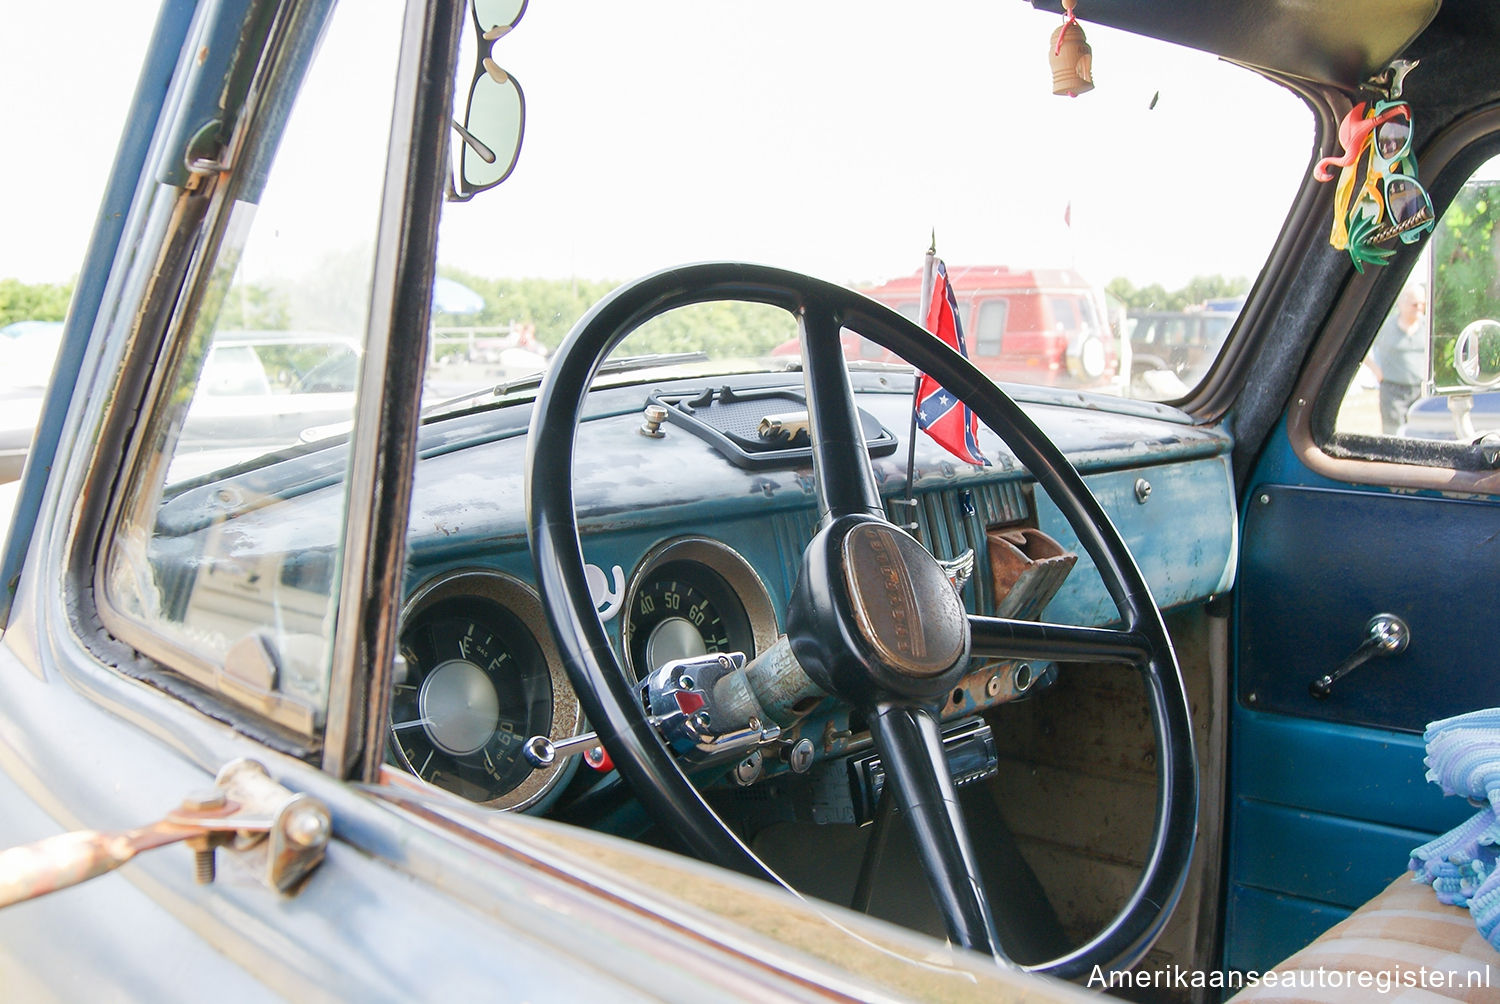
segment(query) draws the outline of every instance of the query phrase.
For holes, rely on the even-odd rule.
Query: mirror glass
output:
[[[1500,322],[1489,319],[1481,319],[1472,322],[1463,328],[1455,340],[1453,350],[1453,363],[1458,379],[1468,386],[1478,388],[1491,388],[1500,382]]]

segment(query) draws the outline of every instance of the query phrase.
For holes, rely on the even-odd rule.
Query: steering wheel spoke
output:
[[[814,470],[822,515],[829,519],[859,513],[885,518],[869,459],[841,344],[841,326],[835,312],[822,302],[804,304],[798,318],[813,455]]]
[[[939,726],[927,708],[881,703],[869,717],[871,735],[895,799],[911,831],[923,871],[952,941],[1009,962],[1002,952],[957,795],[949,774]]]
[[[995,658],[1067,662],[1111,663],[1139,667],[1147,662],[1153,650],[1147,638],[1136,631],[1087,627],[974,615],[969,615],[973,655]]]

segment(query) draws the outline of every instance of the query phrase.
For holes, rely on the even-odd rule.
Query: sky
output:
[[[0,213],[5,239],[0,241],[0,277],[33,282],[66,282],[76,274],[90,234],[157,9],[155,0],[70,0],[66,3],[42,3],[14,0],[0,9],[0,132],[4,145],[0,158]]]
[[[1244,122],[1282,115],[1291,99],[1264,93],[1263,80],[1216,109],[1199,81],[1229,82],[1241,72],[1194,52],[1160,56],[1126,36],[1089,26],[1098,89],[1076,99],[1050,97],[1044,50],[1057,19],[1012,0],[943,0],[912,19],[910,4],[832,0],[664,0],[637,5],[605,0],[532,1],[523,21],[494,51],[528,95],[527,137],[516,173],[502,187],[444,215],[443,261],[483,274],[620,279],[681,261],[734,257],[785,265],[838,281],[873,281],[913,271],[932,232],[949,262],[1078,267],[1101,284],[1117,273],[1174,287],[1205,270],[1253,274],[1281,216],[1250,209],[1257,187],[1294,185],[1310,148],[1310,132],[1285,136],[1244,129]],[[69,4],[11,3],[0,17],[0,88],[14,99],[0,103],[0,134],[12,138],[0,165],[0,197],[9,240],[0,243],[0,277],[62,283],[77,273],[155,12],[153,0],[77,0]],[[912,79],[908,54],[951,49],[931,78]],[[321,207],[313,192],[263,212],[296,218]],[[695,83],[722,72],[747,86],[726,105],[723,91]],[[719,36],[696,19],[726,9],[744,16]],[[787,114],[811,93],[829,103],[803,119]],[[1293,173],[1267,181],[1268,164],[1293,163]],[[1183,134],[1182,122],[1213,122],[1212,131]],[[690,141],[654,159],[622,151],[664,151],[685,137]],[[942,12],[964,17],[961,39]],[[307,269],[312,262],[286,259],[288,269]]]

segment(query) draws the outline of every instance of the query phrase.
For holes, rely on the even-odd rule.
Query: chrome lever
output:
[[[1371,618],[1367,626],[1367,636],[1354,652],[1333,671],[1315,679],[1309,685],[1309,692],[1315,698],[1321,700],[1329,696],[1334,683],[1372,658],[1392,656],[1405,650],[1410,640],[1410,630],[1405,621],[1395,614],[1381,613]]]
[[[588,732],[573,737],[554,742],[547,737],[539,735],[529,738],[522,747],[523,756],[534,769],[540,769],[551,766],[560,759],[565,759],[601,746],[596,732]],[[599,766],[591,760],[591,766]]]

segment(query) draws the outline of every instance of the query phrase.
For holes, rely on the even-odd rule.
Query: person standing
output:
[[[1383,434],[1395,434],[1405,421],[1408,409],[1421,395],[1427,375],[1428,336],[1426,287],[1420,283],[1411,283],[1402,290],[1397,299],[1395,307],[1378,332],[1366,363],[1379,382],[1379,407]]]

